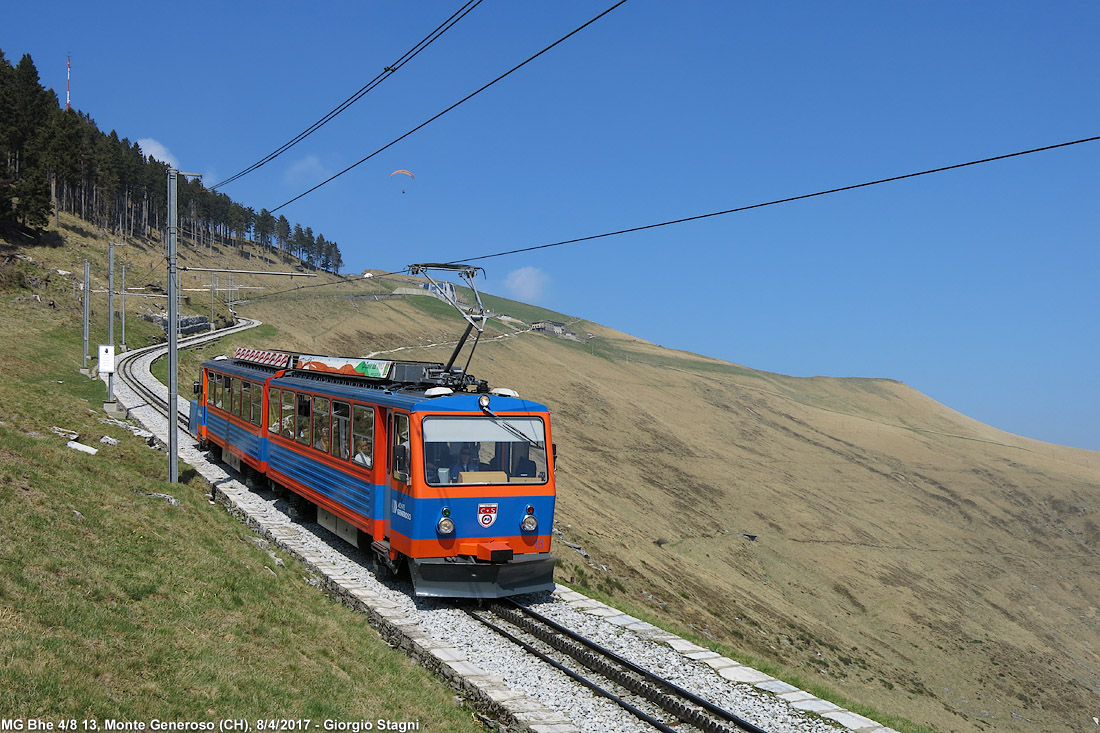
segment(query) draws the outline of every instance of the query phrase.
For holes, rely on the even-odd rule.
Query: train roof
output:
[[[493,412],[545,412],[549,409],[543,404],[519,397],[513,390],[490,390],[484,381],[477,381],[457,368],[444,372],[442,364],[431,362],[391,361],[293,354],[289,352],[256,350],[239,347],[233,358],[220,358],[203,363],[203,367],[254,378],[259,371],[265,379],[280,371],[286,372],[274,381],[273,385],[322,393],[412,411],[481,412],[477,399],[483,394],[489,394]]]

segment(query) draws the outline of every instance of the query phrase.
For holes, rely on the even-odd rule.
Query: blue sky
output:
[[[587,29],[384,153],[278,212],[340,244],[347,272],[477,256],[717,211],[1100,135],[1100,4],[1093,2],[760,3],[630,0]],[[487,290],[593,320],[661,344],[789,375],[892,377],[965,414],[1010,432],[1058,443],[1100,450],[1100,287],[1100,141],[949,172],[638,233],[484,261]],[[72,103],[98,123],[216,184],[272,151],[347,98],[459,8],[462,2],[198,3],[180,4],[54,2],[48,19],[26,2],[5,9],[0,46],[11,63],[30,52],[45,84],[64,97],[66,53],[72,55]],[[320,131],[258,171],[220,189],[248,207],[273,209],[418,125],[613,4],[564,0],[484,1],[444,36]],[[416,180],[389,176],[397,168],[415,172]]]

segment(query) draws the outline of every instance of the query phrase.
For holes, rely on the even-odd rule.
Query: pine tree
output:
[[[12,190],[15,201],[14,214],[19,223],[32,231],[41,232],[48,226],[51,212],[50,193],[49,186],[45,176],[39,168],[32,168],[27,170],[21,180],[16,183]]]
[[[290,249],[291,228],[289,222],[284,215],[280,215],[275,226],[275,235],[280,250],[287,251]]]
[[[340,270],[344,267],[342,256],[336,243],[332,242],[331,244],[333,249],[332,264],[332,272],[335,274],[339,274]]]
[[[8,164],[11,154],[10,142],[12,121],[14,117],[14,69],[0,50],[0,224],[13,218],[12,207],[12,177],[9,171]]]
[[[313,231],[310,227],[306,227],[303,233],[303,246],[304,258],[308,265],[312,267],[316,265],[317,257],[316,242]]]
[[[255,229],[255,235],[260,244],[266,246],[270,246],[273,234],[275,234],[276,224],[274,216],[264,207],[256,218]]]
[[[329,244],[325,239],[322,234],[318,234],[315,241],[314,245],[315,261],[322,270],[328,270],[330,266],[329,258],[331,253]]]

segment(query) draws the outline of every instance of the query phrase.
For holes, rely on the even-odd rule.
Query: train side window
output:
[[[263,409],[262,401],[263,393],[263,384],[258,382],[253,385],[251,404],[251,423],[256,426],[259,427],[263,421],[262,419]]]
[[[373,463],[374,427],[374,408],[365,406],[355,405],[353,415],[352,429],[353,437],[354,461],[368,468],[372,467]]]
[[[244,421],[248,422],[251,417],[251,383],[244,380],[239,380],[241,395],[240,399],[236,401],[234,406],[235,410],[234,414],[240,416]]]
[[[280,427],[280,433],[282,437],[291,440],[295,440],[295,393],[289,390],[282,390],[282,405]]]
[[[329,410],[329,399],[323,397],[313,396],[313,447],[326,453],[328,452],[330,439],[329,428],[330,415]]]
[[[223,409],[227,412],[231,412],[232,382],[232,378],[228,375],[222,375],[221,384],[219,388],[218,400],[216,406]]]
[[[391,453],[392,459],[392,471],[394,479],[403,482],[407,482],[409,478],[409,464],[411,452],[409,426],[409,416],[401,413],[395,413],[393,423],[393,441]]]
[[[310,430],[311,400],[310,395],[299,393],[297,402],[296,441],[306,446],[310,444]]]
[[[333,400],[332,407],[332,430],[331,455],[346,460],[350,455],[351,438],[350,425],[351,421],[350,404]]]
[[[279,388],[270,388],[268,399],[268,431],[272,433],[277,433],[279,428],[280,416],[281,395]]]
[[[221,376],[208,371],[207,372],[207,406],[215,406],[216,390],[216,386],[219,380],[217,378]]]

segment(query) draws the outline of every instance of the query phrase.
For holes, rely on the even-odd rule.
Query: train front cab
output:
[[[511,398],[494,398],[494,415],[476,409],[477,395],[463,395],[424,403],[407,413],[395,410],[391,413],[389,491],[387,498],[389,555],[405,555],[417,596],[492,598],[553,589],[554,559],[550,552],[555,493],[549,419],[544,407]],[[458,466],[463,450],[471,452],[469,471]],[[467,409],[440,410],[446,402]],[[543,412],[528,411],[534,406]]]

